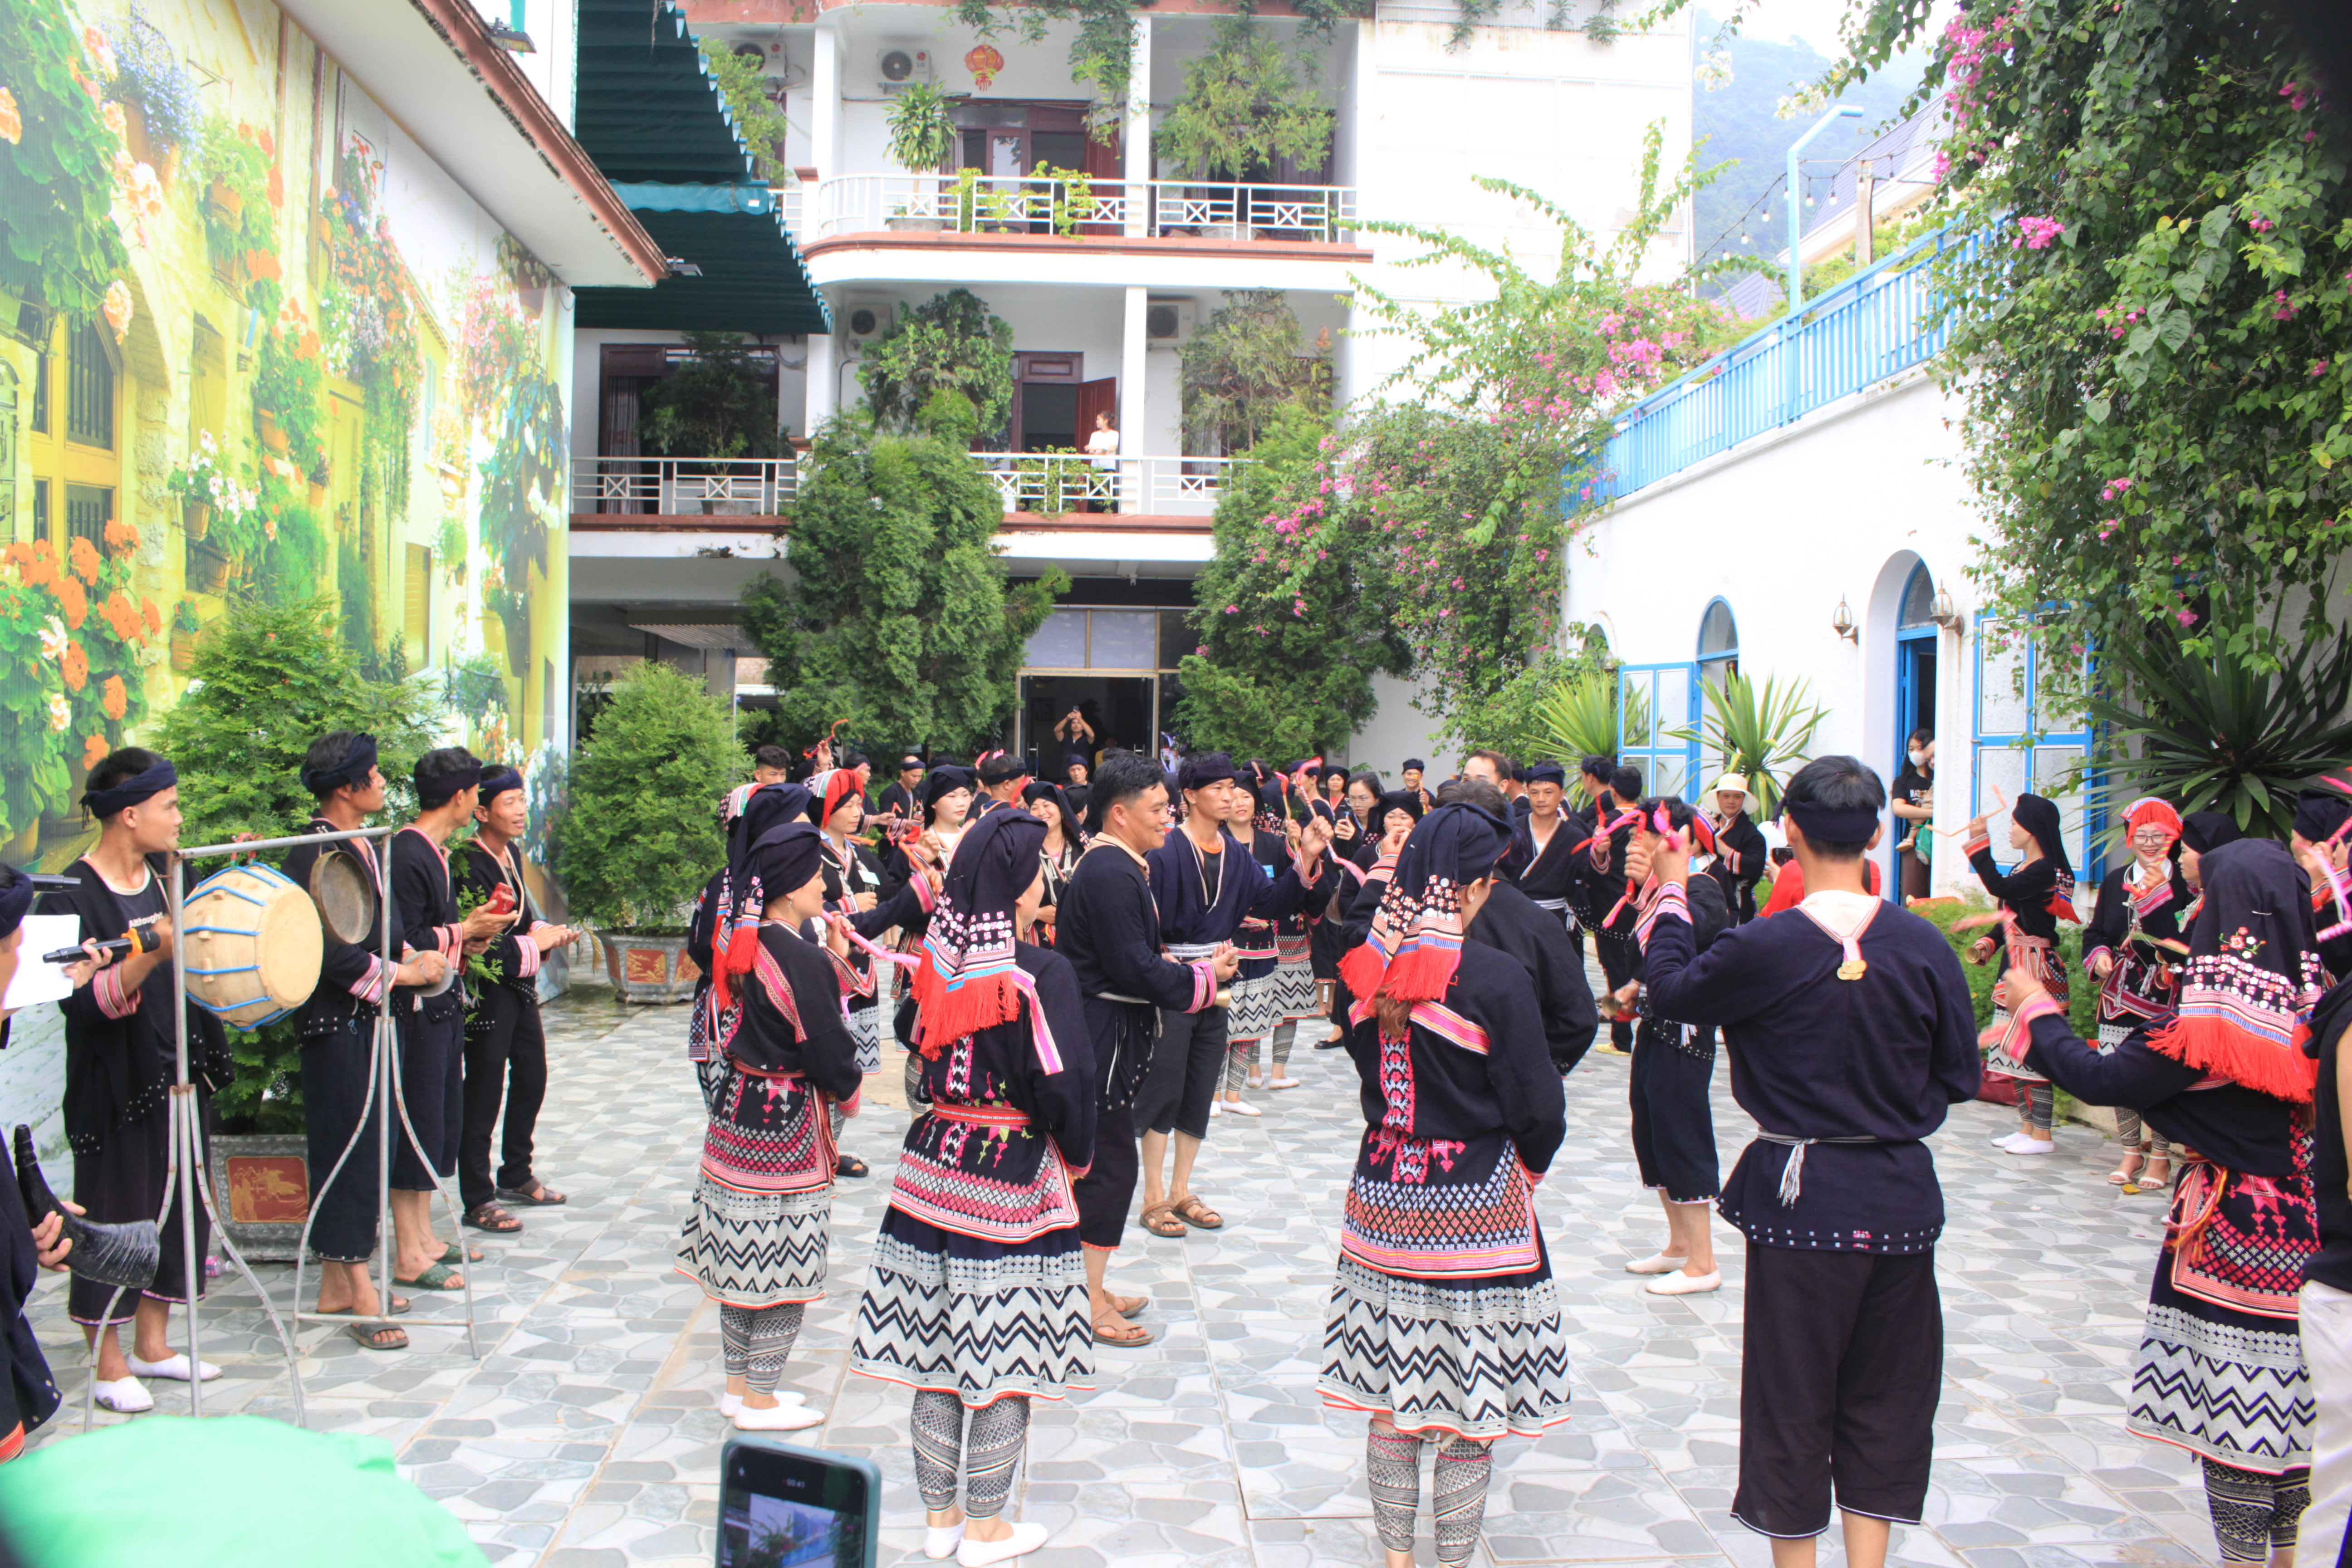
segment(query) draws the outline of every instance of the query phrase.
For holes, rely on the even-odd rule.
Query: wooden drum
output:
[[[269,867],[235,866],[208,879],[185,897],[178,946],[189,996],[233,1027],[250,1030],[278,1018],[308,1001],[318,984],[324,942],[318,910],[307,890]]]

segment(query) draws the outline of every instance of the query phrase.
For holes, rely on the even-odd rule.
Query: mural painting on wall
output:
[[[536,805],[552,794],[564,738],[565,564],[562,543],[569,346],[552,277],[404,136],[362,88],[265,0],[192,0],[121,9],[0,0],[0,860],[57,865],[89,840],[77,804],[87,769],[114,746],[140,742],[186,688],[197,637],[239,599],[331,602],[356,661],[371,677],[415,680],[443,703],[446,742],[527,768]]]

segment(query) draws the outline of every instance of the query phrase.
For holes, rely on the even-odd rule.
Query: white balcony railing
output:
[[[1090,512],[1206,518],[1213,512],[1234,458],[1140,456],[1097,459],[1079,455],[973,453],[972,459],[997,487],[1006,513],[1024,512],[1055,518]],[[796,492],[799,475],[795,458],[739,459],[607,457],[574,458],[572,472],[572,511],[575,514],[774,516]]]
[[[1235,184],[1203,181],[1133,181],[997,176],[973,177],[876,174],[835,176],[817,183],[812,213],[805,202],[792,226],[797,237],[814,239],[893,228],[925,232],[1057,234],[1069,238],[1180,237],[1340,243],[1353,239],[1357,194],[1353,187]]]

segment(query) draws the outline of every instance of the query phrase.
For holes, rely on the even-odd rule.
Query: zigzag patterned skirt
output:
[[[2300,1348],[2296,1294],[2305,1260],[2318,1248],[2317,1223],[2305,1164],[2292,1176],[2273,1180],[2193,1162],[2184,1171],[2168,1215],[2168,1234],[2176,1237],[2210,1213],[2189,1244],[2168,1243],[2158,1261],[2131,1388],[2128,1429],[2237,1468],[2273,1475],[2312,1463],[2315,1399]]]
[[[1285,937],[1279,940],[1285,951],[1274,974],[1278,1021],[1297,1021],[1319,1016],[1318,988],[1307,937],[1296,938],[1296,952],[1289,952],[1294,939]]]
[[[858,1313],[849,1364],[861,1373],[917,1389],[954,1394],[966,1407],[976,1409],[1010,1395],[1053,1399],[1092,1388],[1092,1336],[1083,1255],[1076,1226],[1055,1229],[1024,1244],[1007,1245],[947,1232],[892,1207],[882,1221]]]
[[[1547,1256],[1525,1273],[1452,1280],[1408,1279],[1380,1272],[1343,1255],[1329,1299],[1319,1389],[1326,1405],[1387,1415],[1401,1431],[1451,1434],[1483,1440],[1512,1434],[1533,1436],[1569,1419],[1570,1396],[1568,1345]]]
[[[753,1309],[820,1300],[826,1291],[830,1184],[792,1192],[749,1190],[759,1173],[747,1170],[743,1188],[726,1184],[709,1173],[709,1142],[676,1255],[677,1270],[696,1281],[709,1297],[732,1306]],[[816,1099],[798,1087],[776,1100],[756,1091],[742,1098],[734,1094],[740,1077],[722,1053],[696,1066],[719,1143],[807,1146],[829,1168],[833,1150]]]

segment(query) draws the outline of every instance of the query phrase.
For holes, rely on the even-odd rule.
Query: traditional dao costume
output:
[[[1055,923],[1040,920],[1030,933],[1023,933],[1022,939],[1047,947],[1055,945],[1061,901],[1069,879],[1085,847],[1079,818],[1080,806],[1072,799],[1073,790],[1044,781],[1032,781],[1023,791],[1024,805],[1032,805],[1040,800],[1051,800],[1059,812],[1063,845],[1058,854],[1042,843],[1039,857],[1046,882],[1040,908],[1056,910]]]
[[[1366,942],[1341,961],[1352,994],[1346,1046],[1360,1072],[1366,1128],[1345,1203],[1339,1257],[1328,1310],[1319,1389],[1327,1405],[1371,1413],[1367,1465],[1378,1532],[1390,1551],[1412,1550],[1422,1438],[1439,1441],[1433,1498],[1439,1562],[1465,1563],[1476,1544],[1491,1465],[1491,1440],[1509,1433],[1534,1436],[1569,1417],[1568,1344],[1532,1191],[1565,1136],[1563,1092],[1547,1052],[1532,981],[1518,962],[1464,935],[1460,889],[1491,875],[1510,837],[1502,820],[1473,806],[1443,805],[1421,821],[1397,859]],[[1380,996],[1409,1005],[1402,1034],[1391,1035],[1377,1011]]]
[[[2100,984],[2097,1010],[2098,1048],[2110,1052],[2136,1029],[2170,1017],[2178,992],[2178,968],[2189,954],[2181,918],[2193,897],[2172,852],[2183,831],[2179,816],[2168,802],[2148,796],[2131,804],[2123,815],[2135,858],[2105,874],[2093,916],[2085,925],[2082,942],[2084,968],[2096,978],[2095,961],[2104,953],[2112,964]],[[2151,1159],[2170,1161],[2169,1144],[2147,1130],[2135,1108],[2115,1107],[2117,1142]],[[2134,840],[2149,826],[2162,829],[2171,842],[2152,859],[2139,858]],[[2137,1184],[2118,1182],[2137,1193]]]
[[[1224,1091],[1238,1097],[1248,1075],[1256,1074],[1259,1042],[1268,1041],[1269,1082],[1295,1088],[1286,1069],[1298,1019],[1318,1016],[1311,949],[1312,906],[1304,902],[1290,913],[1244,920],[1234,940],[1244,964],[1233,985]],[[1269,883],[1292,870],[1297,861],[1286,838],[1286,799],[1281,777],[1269,777],[1255,795],[1261,809],[1252,826],[1248,850]]]
[[[1932,923],[1878,899],[1834,890],[1814,891],[1790,914],[1730,929],[1697,955],[1683,889],[1664,888],[1646,916],[1645,983],[1656,1014],[1724,1029],[1735,1099],[1760,1128],[1725,1184],[1718,1212],[1748,1237],[1738,1481],[1731,1515],[1759,1533],[1794,1540],[1826,1530],[1832,1506],[1901,1523],[1918,1523],[1926,1499],[1942,1360],[1942,1322],[1933,1256],[1946,1211],[1927,1138],[1980,1086],[1973,1005],[1957,954]],[[1788,802],[1787,812],[1814,841],[1864,842],[1877,824],[1876,812]]]
[[[717,1058],[711,1045],[733,1026],[722,1016],[714,981],[721,933],[730,921],[747,884],[750,851],[756,842],[779,826],[804,819],[812,796],[801,784],[779,782],[740,786],[724,798],[719,816],[728,827],[728,861],[709,878],[690,915],[685,952],[700,970],[688,1024],[688,1059],[702,1067]],[[740,987],[724,992],[730,1003],[740,997]]]
[[[2347,1159],[2346,1110],[2340,1089],[2340,1056],[2347,1026],[2352,1026],[2352,978],[2339,979],[2315,1007],[2303,1051],[2316,1062],[2311,1173],[2320,1247],[2306,1262],[2298,1303],[2298,1335],[2314,1405],[2310,1508],[2300,1523],[2298,1556],[2306,1563],[2342,1563],[2352,1509],[2352,1163]],[[2352,937],[2352,884],[2338,871],[2328,878],[2328,907],[2320,919],[2323,959],[2329,942]],[[2346,829],[2317,824],[2328,838]],[[2315,843],[2324,840],[2298,826],[2299,833]]]
[[[92,1222],[158,1221],[162,1231],[162,1261],[146,1300],[185,1302],[187,1277],[180,1205],[185,1202],[189,1172],[172,1188],[173,1208],[163,1211],[169,1161],[169,1095],[176,1076],[174,959],[155,963],[136,991],[125,992],[118,965],[108,965],[61,1002],[67,1054],[63,1109],[66,1134],[74,1157],[74,1195]],[[148,855],[139,886],[126,889],[111,886],[86,857],[65,870],[79,885],[43,896],[41,913],[78,915],[82,939],[108,940],[143,931],[169,917],[167,856]],[[190,1075],[199,1098],[199,1124],[208,1124],[209,1097],[229,1083],[235,1068],[222,1024],[192,999],[184,1005]],[[84,792],[80,803],[100,821],[177,785],[173,766],[166,760],[106,790]],[[128,1321],[135,1306],[120,1291],[76,1275],[68,1289],[68,1316],[84,1326]],[[209,1247],[209,1215],[200,1203],[194,1214],[197,1257]],[[195,1268],[197,1296],[205,1294],[202,1262]]]
[[[2009,1045],[2052,1081],[2090,1104],[2127,1105],[2179,1148],[2181,1162],[2131,1382],[2129,1430],[2194,1452],[2204,1468],[2208,1499],[2224,1561],[2259,1563],[2296,1542],[2296,1521],[2308,1499],[2314,1405],[2297,1330],[2297,1290],[2319,1244],[2308,1133],[2297,1123],[2315,1089],[2314,1064],[2300,1047],[2324,978],[2309,920],[2305,877],[2280,843],[2242,839],[2201,857],[2203,900],[2192,930],[2176,1016],[2142,1026],[2107,1054],[2084,1044],[2068,1027],[2063,1003],[2036,995],[2020,1009],[2027,1034]]]
[[[444,988],[395,986],[393,1008],[401,1037],[399,1097],[405,1125],[394,1131],[390,1187],[403,1191],[436,1191],[436,1180],[455,1176],[464,1118],[462,1065],[467,991],[464,924],[446,849],[412,823],[391,835],[386,843],[392,898],[406,944],[419,950],[438,950],[455,977]],[[421,811],[436,809],[481,781],[478,764],[451,773],[414,777]]]
[[[1534,980],[1548,1053],[1554,1068],[1564,1078],[1590,1049],[1597,1036],[1599,1017],[1583,960],[1555,911],[1538,906],[1517,887],[1502,879],[1499,870],[1495,883],[1468,930],[1468,938],[1517,958]]]
[[[917,1480],[930,1510],[954,1509],[959,1469],[968,1473],[967,1514],[992,1519],[1001,1510],[1024,1445],[1031,1397],[1055,1399],[1087,1386],[1092,1369],[1088,1299],[1072,1181],[1092,1163],[1096,1136],[1095,1066],[1078,982],[1066,958],[1014,939],[1013,905],[1038,879],[1044,824],[1022,811],[992,811],[964,835],[930,926],[914,986],[920,1020],[917,1041],[929,1109],[909,1126],[859,1310],[850,1363],[856,1372],[915,1389],[912,1425]]]
[[[2352,875],[2332,868],[2326,879],[2312,889],[2311,900],[2317,950],[2332,981],[2352,975]],[[2352,832],[2352,779],[2338,775],[2323,779],[2323,786],[2299,791],[2294,819],[2294,833],[2324,852],[2339,850]]]
[[[825,848],[815,826],[795,820],[767,832],[746,850],[716,942],[711,1005],[719,1023],[702,1074],[708,1124],[696,1189],[677,1251],[677,1268],[719,1304],[725,1371],[758,1394],[772,1393],[800,1329],[805,1303],[823,1298],[826,1278],[830,1194],[836,1164],[827,1102],[854,1102],[861,1083],[842,998],[869,982],[783,921],[765,919],[766,903],[818,878]]]
[[[372,929],[364,943],[343,942],[323,926],[320,983],[293,1018],[300,1050],[307,1161],[312,1188],[310,1246],[322,1259],[356,1264],[372,1258],[380,1237],[379,1099],[374,1098],[374,1028],[390,972],[383,962],[386,921],[391,921],[390,951],[398,955],[404,945],[397,908],[378,899]],[[360,864],[372,888],[380,886],[377,841],[357,837],[331,844],[303,844],[291,849],[279,868],[287,878],[306,889],[320,858],[341,853]],[[373,735],[360,734],[335,767],[301,770],[304,788],[321,800],[340,786],[364,787],[378,765],[378,742]],[[336,832],[334,823],[316,816],[305,826],[308,833]]]
[[[27,1436],[49,1419],[62,1400],[37,1334],[25,1311],[38,1279],[38,1257],[13,1160],[5,1149],[0,1149],[0,1463],[16,1458]],[[34,904],[36,886],[11,867],[0,869],[0,941],[16,934]],[[8,1021],[0,1017],[0,1050],[7,1045]],[[20,951],[18,963],[38,960]]]
[[[1738,925],[1758,918],[1755,889],[1769,862],[1769,848],[1748,809],[1754,799],[1742,774],[1727,773],[1717,782],[1709,800],[1727,793],[1738,793],[1743,798],[1743,807],[1727,816],[1716,809],[1706,813],[1716,846],[1715,858],[1706,871],[1721,887],[1731,922]]]
[[[1590,847],[1590,834],[1565,809],[1553,816],[1547,836],[1538,839],[1531,807],[1529,816],[1517,818],[1512,826],[1512,842],[1496,872],[1540,909],[1554,917],[1571,936],[1580,936],[1573,904],[1580,855]],[[1540,762],[1528,768],[1528,784],[1550,783],[1566,791],[1566,770],[1557,763]]]
[[[824,855],[821,863],[827,910],[852,917],[879,912],[903,888],[928,886],[919,875],[894,883],[872,851],[850,837],[836,841],[826,826],[846,803],[862,795],[855,773],[837,769],[828,779],[814,819],[824,835]],[[847,1016],[860,1074],[880,1072],[883,1012],[878,984],[849,997]],[[850,966],[873,982],[881,978],[872,957],[863,947],[852,950]],[[873,930],[860,930],[860,935],[870,937],[893,928],[897,921],[887,920]],[[874,910],[859,910],[856,901],[861,893],[875,897]]]
[[[1584,887],[1597,952],[1610,990],[1615,993],[1640,972],[1640,947],[1635,930],[1639,916],[1626,868],[1628,850],[1640,815],[1631,803],[1597,804],[1593,828],[1577,876]],[[1622,1052],[1632,1048],[1633,1028],[1631,1015],[1619,1016],[1612,1004],[1609,1011],[1612,1044]]]
[[[1274,1079],[1286,1079],[1286,1066],[1297,1025],[1324,1015],[1313,955],[1313,931],[1319,921],[1320,904],[1311,899],[1292,913],[1276,921],[1277,963],[1275,991],[1280,1016],[1272,1046]],[[1260,793],[1266,814],[1265,830],[1285,847],[1281,867],[1266,862],[1276,872],[1296,861],[1288,847],[1287,825],[1292,816],[1291,792],[1295,789],[1299,821],[1303,824],[1322,816],[1328,823],[1328,814],[1320,810],[1305,783],[1317,759],[1308,759],[1294,768],[1288,778],[1270,778]]]
[[[1709,1204],[1720,1195],[1720,1170],[1712,1119],[1711,1081],[1717,1049],[1715,1026],[1682,1022],[1661,1012],[1646,984],[1637,994],[1635,1036],[1628,1084],[1631,1137],[1641,1184],[1675,1205]],[[1694,952],[1704,955],[1722,931],[1735,925],[1722,884],[1710,875],[1698,875],[1682,889]],[[1653,881],[1639,902],[1643,919],[1636,932],[1645,937],[1664,889]],[[1689,827],[1700,848],[1717,844],[1704,817],[1694,816]],[[1661,834],[1673,832],[1671,818],[1659,807],[1653,826]]]
[[[2063,841],[2058,808],[2051,800],[2032,794],[2021,794],[2011,806],[2012,819],[2033,837],[2041,857],[2002,875],[1992,859],[1990,837],[1976,837],[1965,847],[1965,854],[1985,889],[1998,902],[2000,916],[1992,936],[1992,961],[1998,974],[2013,966],[2028,971],[2063,1005],[2068,994],[2067,980],[2055,948],[2058,922],[2080,921],[2071,903],[2075,878]],[[2053,1122],[2054,1097],[2043,1077],[2011,1053],[1999,1048],[1999,1042],[2018,1030],[1998,990],[1995,1011],[1986,1034],[1986,1072],[2017,1080],[2020,1109],[2037,1138],[2047,1141]]]

